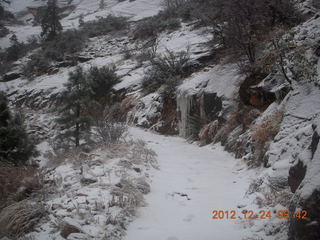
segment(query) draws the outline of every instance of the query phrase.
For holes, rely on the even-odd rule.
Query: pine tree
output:
[[[19,43],[17,36],[14,34],[10,37],[10,41],[11,45],[15,45]]]
[[[63,105],[60,110],[60,117],[57,122],[60,124],[62,129],[62,133],[58,137],[58,147],[70,147],[70,142],[73,142],[76,147],[80,146],[80,141],[84,139],[87,143],[90,139],[91,119],[89,112],[89,108],[91,104],[90,95],[89,89],[87,81],[87,77],[82,68],[78,67],[75,71],[70,73],[68,82],[65,85],[66,89],[63,93]]]
[[[62,26],[59,20],[58,9],[57,3],[56,0],[48,0],[47,5],[47,7],[45,11],[42,19],[41,22],[42,31],[41,36],[45,38],[47,40],[51,40],[57,36],[62,30]]]
[[[3,10],[3,5],[6,4],[10,4],[10,1],[8,0],[0,0],[0,10]]]
[[[84,25],[84,17],[82,13],[79,18],[79,25],[80,27]]]
[[[10,162],[15,164],[24,163],[32,156],[36,156],[37,152],[34,145],[29,138],[24,128],[22,118],[17,114],[13,115],[10,111],[8,107],[8,102],[5,94],[0,92],[0,162]]]
[[[104,0],[100,0],[99,7],[100,9],[104,9],[105,8],[105,4]]]
[[[91,67],[88,74],[88,81],[90,89],[91,89],[92,99],[101,104],[103,104],[102,105],[104,109],[104,106],[107,102],[108,98],[110,98],[110,94],[109,94],[112,87],[112,86],[118,82],[119,78],[116,73],[116,69],[115,66],[105,66],[101,68],[95,67]]]
[[[8,0],[0,0],[0,4],[4,3],[9,4],[10,4],[10,1]]]
[[[7,61],[14,61],[18,60],[21,56],[23,52],[23,43],[20,43],[18,40],[17,36],[14,33],[10,38],[10,47],[6,49],[8,50],[5,52],[7,52],[6,57]]]

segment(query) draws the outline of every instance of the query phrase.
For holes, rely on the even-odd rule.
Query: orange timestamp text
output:
[[[277,210],[273,211],[269,210],[262,210],[258,211],[248,210],[239,211],[233,210],[213,210],[212,213],[211,218],[214,219],[262,219],[260,220],[276,218],[281,219],[288,219],[292,218],[301,219],[306,219],[308,214],[306,210],[300,210],[293,213],[288,210]]]

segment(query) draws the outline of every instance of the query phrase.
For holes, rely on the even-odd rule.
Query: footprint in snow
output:
[[[194,218],[195,216],[192,214],[190,214],[186,216],[183,220],[183,221],[187,222],[191,222]]]
[[[180,240],[176,237],[172,236],[170,237],[168,237],[167,240]]]

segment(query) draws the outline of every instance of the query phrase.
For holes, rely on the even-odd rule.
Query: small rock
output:
[[[61,208],[63,207],[59,204],[52,204],[51,209],[54,210]]]
[[[6,82],[14,80],[20,77],[22,75],[19,73],[14,72],[10,72],[6,74],[5,74],[2,79],[3,82]]]
[[[80,229],[70,224],[66,223],[67,224],[64,224],[63,228],[60,233],[60,234],[63,238],[67,239],[70,234],[75,233],[80,233],[81,231]]]
[[[97,180],[92,178],[81,178],[80,182],[84,185],[89,185],[97,182]]]

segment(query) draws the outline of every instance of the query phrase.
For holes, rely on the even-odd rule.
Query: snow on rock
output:
[[[161,117],[162,99],[159,93],[153,93],[141,98],[138,102],[135,107],[129,114],[129,115],[128,119],[132,122],[138,126],[149,128],[156,124]]]
[[[46,187],[48,196],[44,202],[48,210],[48,217],[43,219],[37,226],[34,232],[28,234],[36,239],[64,239],[67,234],[68,239],[118,239],[123,236],[127,223],[133,218],[136,208],[144,205],[144,199],[143,195],[150,192],[150,180],[149,171],[157,166],[155,153],[147,147],[143,141],[136,138],[133,140],[129,140],[125,143],[99,148],[89,154],[81,152],[75,151],[65,156],[61,155],[53,156],[50,161],[51,168],[47,169],[46,180]],[[71,231],[70,229],[77,229],[77,231]],[[71,232],[73,236],[68,237]]]
[[[119,2],[118,0],[105,0],[105,9],[100,9],[99,6],[100,0],[74,0],[71,4],[76,8],[65,18],[61,19],[61,23],[64,29],[78,28],[80,15],[84,15],[84,21],[89,21],[94,20],[98,17],[105,17],[109,15],[114,15],[128,17],[130,21],[136,21],[157,14],[161,8],[162,0],[140,0],[130,1],[128,0]],[[41,31],[41,26],[32,26],[31,23],[25,23],[28,25],[15,25],[6,27],[10,30],[10,34],[4,38],[0,38],[0,47],[5,48],[9,47],[10,43],[9,39],[12,34],[16,34],[19,40],[24,42],[34,35],[38,35]],[[27,7],[37,7],[46,5],[46,1],[26,0],[13,0],[8,9],[14,13],[25,12],[27,11]],[[61,0],[57,2],[62,6],[69,5],[66,0]],[[29,18],[33,17],[29,14]],[[25,13],[24,18],[25,20]]]
[[[320,183],[319,175],[320,167],[318,153],[319,148],[316,148],[313,158],[311,148],[312,140],[318,125],[320,113],[320,90],[314,87],[310,84],[304,84],[295,86],[293,91],[289,93],[280,105],[276,103],[270,105],[268,109],[256,120],[256,123],[262,122],[264,118],[270,116],[276,111],[283,111],[284,116],[280,126],[280,130],[271,143],[269,149],[264,157],[265,163],[265,168],[261,168],[257,170],[255,179],[251,183],[247,193],[247,204],[253,204],[251,208],[263,209],[268,208],[273,211],[277,209],[295,211],[294,209],[303,208],[300,204],[300,199],[307,199],[314,191],[319,189]],[[265,224],[255,221],[252,226],[252,232],[263,232],[267,235],[271,234],[274,239],[286,239],[290,223],[285,221],[279,222],[279,219],[272,218]]]
[[[208,68],[200,72],[193,74],[189,78],[185,79],[181,86],[178,87],[177,92],[177,100],[179,124],[179,135],[186,137],[190,136],[191,132],[189,124],[189,119],[191,115],[197,117],[201,117],[201,109],[198,114],[194,112],[194,106],[198,104],[196,99],[203,93],[215,93],[217,97],[222,98],[222,103],[224,110],[230,104],[230,100],[234,98],[239,87],[239,84],[242,78],[238,73],[236,65],[226,65],[224,66],[218,65],[211,68]],[[203,108],[205,106],[198,106],[197,109]]]

